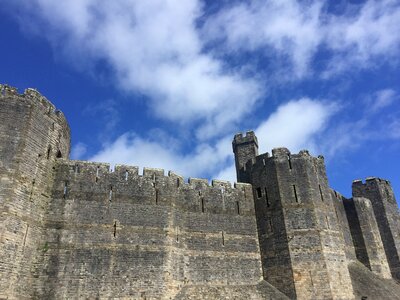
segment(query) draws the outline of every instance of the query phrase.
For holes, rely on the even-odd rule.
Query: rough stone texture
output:
[[[207,180],[193,179],[186,183],[178,176],[171,173],[166,177],[163,170],[145,168],[143,176],[138,176],[138,169],[119,165],[110,173],[108,165],[76,161],[61,161],[56,164],[56,178],[52,196],[52,206],[47,215],[47,238],[48,250],[45,255],[46,268],[43,274],[52,274],[46,279],[47,285],[41,295],[47,298],[72,298],[77,295],[81,298],[87,296],[105,298],[114,296],[153,299],[170,299],[185,285],[231,286],[256,284],[262,276],[251,186],[241,183],[232,188],[228,182],[214,181],[210,187]]]
[[[348,261],[354,261],[357,259],[356,256],[355,247],[353,243],[353,240],[350,229],[349,222],[350,221],[347,216],[344,206],[344,201],[346,201],[346,198],[342,196],[339,192],[332,190],[332,197],[335,207],[335,214],[338,219],[339,226],[341,227],[340,231],[342,232],[345,245],[345,249],[346,257]]]
[[[328,186],[323,159],[311,157],[306,150],[292,156],[286,148],[273,149],[272,158],[268,154],[260,155],[247,163],[246,168],[250,182],[253,186],[264,278],[291,298],[304,299],[352,299],[353,293],[346,259],[344,238],[336,216],[331,191]]]
[[[393,278],[394,278],[400,281],[400,215],[395,197],[389,181],[378,178],[370,177],[367,178],[365,183],[359,180],[354,181],[352,186],[353,192],[353,197],[363,197],[367,198],[371,201],[377,223],[389,265]]]
[[[8,86],[0,86],[0,299],[279,299],[354,299],[366,295],[372,299],[399,299],[399,285],[390,279],[384,268],[383,244],[392,275],[397,275],[399,214],[389,183],[382,180],[367,180],[367,184],[354,183],[354,193],[372,200],[373,214],[368,200],[356,200],[350,215],[345,212],[346,199],[328,187],[323,157],[311,157],[306,150],[292,156],[286,148],[275,149],[271,157],[267,154],[258,155],[257,139],[253,132],[235,135],[233,145],[239,182],[232,187],[228,182],[193,178],[186,182],[172,171],[165,175],[164,170],[145,168],[140,176],[138,167],[116,166],[113,172],[108,164],[69,160],[70,136],[68,124],[61,112],[35,90],[29,89],[22,94]],[[353,239],[355,233],[363,242],[366,256],[360,256],[358,239]],[[378,275],[361,266],[359,259]]]
[[[400,299],[400,285],[393,280],[383,278],[375,274],[359,262],[353,262],[349,264],[349,269],[355,297],[355,299],[376,300],[389,300]]]
[[[243,285],[233,286],[227,287],[223,286],[219,287],[201,286],[184,287],[176,297],[175,300],[209,300],[222,299],[241,300],[245,299],[258,300],[264,299],[269,300],[288,300],[289,298],[265,281],[261,281],[258,285],[254,286],[254,285],[249,286]]]
[[[0,85],[0,177],[0,283],[0,298],[32,298],[32,288],[42,284],[37,278],[36,260],[43,251],[41,247],[44,235],[43,218],[50,201],[50,189],[52,181],[52,167],[57,156],[67,157],[69,153],[70,138],[68,125],[61,112],[57,111],[51,103],[32,88],[27,90],[20,96],[15,89],[7,86]]]
[[[373,272],[385,278],[391,278],[391,274],[382,242],[377,223],[375,218],[370,200],[363,198],[356,197],[353,199],[344,199],[344,205],[348,219],[351,225],[350,228],[355,250],[356,251],[357,259]]]
[[[258,141],[253,131],[248,131],[244,137],[242,133],[236,134],[232,143],[233,149],[235,156],[235,164],[238,182],[249,182],[249,175],[246,171],[246,164],[249,160],[253,160],[258,154]]]

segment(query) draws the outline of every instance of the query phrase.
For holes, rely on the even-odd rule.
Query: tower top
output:
[[[250,144],[255,144],[258,149],[258,141],[254,131],[247,131],[244,137],[242,133],[239,133],[235,134],[232,144],[233,146],[233,150],[235,151],[236,146],[241,145]]]

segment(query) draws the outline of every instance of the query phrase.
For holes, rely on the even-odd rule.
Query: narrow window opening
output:
[[[178,177],[177,179],[177,187],[181,186],[180,185],[180,181]]]
[[[319,185],[319,189],[321,200],[324,201],[323,193],[321,187],[321,185]]]
[[[112,200],[113,192],[113,188],[111,184],[109,194],[109,202],[113,201]]]
[[[159,192],[157,189],[155,192],[155,199],[156,205],[158,205],[159,197]]]
[[[288,155],[288,159],[289,167],[290,171],[292,168],[292,164],[291,160],[290,155]]]
[[[55,123],[53,121],[52,125],[52,129],[54,132],[55,128]]]
[[[258,188],[256,189],[257,193],[257,197],[260,198],[262,197],[262,193],[261,188]]]
[[[273,233],[273,230],[272,221],[270,218],[269,221],[270,232]]]
[[[46,159],[49,159],[50,158],[51,150],[51,146],[49,146],[47,152]]]
[[[129,180],[128,179],[128,175],[129,176],[128,170],[126,170],[125,173],[125,181]]]
[[[26,230],[24,237],[23,243],[23,247],[25,247],[27,235],[28,235],[29,225],[27,225]]]
[[[224,231],[221,232],[222,240],[222,246],[225,246],[225,240]]]
[[[75,168],[75,173],[80,173],[80,169],[78,164],[76,164],[74,170]]]
[[[63,195],[63,199],[66,199],[68,190],[68,183],[67,180],[64,184]]]
[[[99,166],[97,166],[96,173],[95,182],[97,183],[99,179]]]
[[[62,158],[62,154],[60,150],[58,150],[56,156],[56,158]]]
[[[264,167],[266,164],[265,159],[262,160]]]
[[[293,185],[293,190],[296,203],[300,202],[298,201],[298,197],[296,187],[297,186]]]
[[[265,193],[266,203],[267,207],[270,207],[269,197],[268,196],[267,190],[265,187]]]
[[[309,271],[310,280],[311,284],[311,286],[314,286],[312,275],[311,271]]]
[[[225,187],[223,186],[221,186],[221,193],[224,194],[225,192]]]
[[[32,180],[32,185],[30,193],[29,200],[31,201],[33,194],[34,187],[35,183],[35,179]]]
[[[177,227],[175,228],[176,238],[176,242],[179,243],[179,227]]]
[[[116,233],[117,223],[118,222],[114,221],[113,229],[114,227],[113,232],[114,239],[116,237]]]
[[[240,215],[240,206],[239,201],[236,201],[237,214]]]
[[[205,211],[204,198],[201,198],[201,210],[203,214]]]

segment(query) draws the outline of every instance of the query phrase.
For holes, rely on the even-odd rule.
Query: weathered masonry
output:
[[[306,150],[294,155],[284,148],[274,149],[271,156],[267,153],[259,155],[257,139],[253,132],[234,136],[233,146],[239,183],[232,185],[225,181],[190,178],[186,183],[180,175],[160,169],[144,168],[142,175],[136,167],[119,165],[111,172],[109,164],[69,160],[70,130],[64,115],[34,89],[28,89],[21,95],[12,87],[0,84],[0,299],[251,299],[380,299],[400,299],[399,270],[400,216],[390,183],[379,178],[368,178],[365,183],[356,180],[353,184],[353,199],[347,199],[329,187],[323,157],[312,157]]]

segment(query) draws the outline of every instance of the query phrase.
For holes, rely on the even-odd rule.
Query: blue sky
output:
[[[313,155],[324,154],[331,186],[349,197],[352,179],[376,176],[391,180],[396,193],[400,198],[400,1],[389,0],[375,1],[295,1],[260,0],[248,1],[153,0],[139,1],[128,0],[114,1],[82,0],[69,1],[33,0],[3,0],[0,9],[1,48],[0,81],[22,89],[35,87],[65,113],[72,130],[72,158],[162,168],[175,171],[186,177],[199,177],[235,180],[231,144],[232,137],[237,132],[253,129],[258,136],[261,154],[283,145],[295,153],[302,149],[309,149]]]

